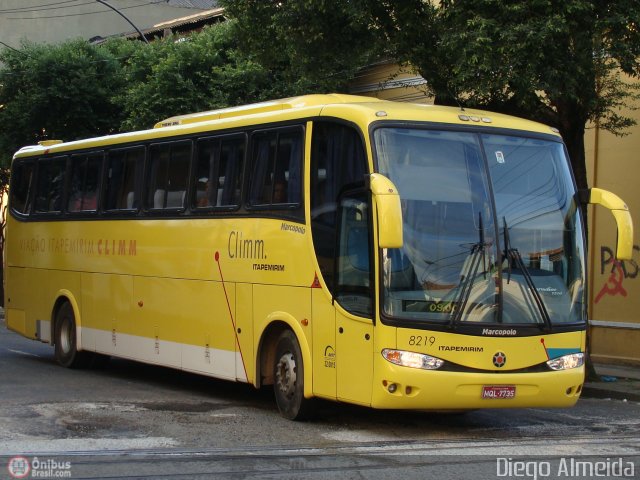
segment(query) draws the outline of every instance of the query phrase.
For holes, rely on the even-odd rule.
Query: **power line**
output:
[[[33,11],[47,10],[51,10],[61,8],[69,8],[83,5],[88,4],[93,2],[86,2],[82,4],[62,7],[46,8],[55,5],[59,5],[79,2],[80,0],[65,0],[67,1],[56,2],[48,4],[34,5],[26,7],[19,7],[7,9],[0,9],[0,13],[17,13]]]
[[[59,18],[64,18],[82,16],[88,15],[99,14],[108,12],[108,10],[100,10],[94,11],[80,13],[59,15],[42,16],[34,17],[5,17],[6,20],[37,20]],[[142,4],[131,6],[119,8],[119,10],[125,10],[129,9],[138,8],[150,5],[155,5],[163,3],[166,3],[166,0],[152,0],[154,1],[149,1]],[[89,2],[83,5],[85,5],[94,2]]]
[[[26,56],[30,56],[28,54],[9,45],[2,41],[0,41],[0,44],[9,49],[16,52]]]

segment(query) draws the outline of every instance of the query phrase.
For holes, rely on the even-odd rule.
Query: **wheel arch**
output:
[[[258,388],[264,385],[272,385],[274,382],[272,368],[275,361],[275,352],[278,340],[283,331],[288,330],[293,331],[301,351],[304,369],[304,393],[306,398],[313,397],[312,382],[312,355],[309,345],[310,339],[308,340],[304,330],[298,321],[292,316],[283,312],[277,312],[269,316],[261,333],[256,354],[256,370],[255,381]]]
[[[51,345],[55,345],[55,329],[58,312],[65,303],[69,303],[73,311],[75,324],[76,324],[76,346],[79,352],[82,350],[82,328],[79,305],[74,295],[69,290],[61,289],[56,294],[56,299],[51,314],[51,333],[50,331]]]

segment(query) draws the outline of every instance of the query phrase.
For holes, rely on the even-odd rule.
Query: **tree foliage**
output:
[[[163,118],[174,115],[230,106],[269,99],[287,92],[282,83],[278,81],[277,72],[266,69],[248,56],[238,52],[236,39],[233,34],[234,22],[227,22],[206,29],[199,33],[184,39],[169,38],[162,41],[140,46],[128,57],[126,70],[127,86],[118,96],[118,102],[123,109],[126,118],[122,125],[124,130],[147,128]]]
[[[118,39],[97,47],[81,40],[70,41],[55,45],[24,44],[20,50],[5,50],[0,53],[0,127],[0,164],[7,165],[16,149],[45,138],[71,140],[128,130],[150,128],[157,122],[169,116],[260,101],[300,93],[299,87],[289,83],[277,65],[268,68],[255,61],[254,55],[240,52],[233,22],[224,22],[183,39],[170,37],[149,45]]]
[[[640,73],[640,0],[569,0],[561,2],[534,0],[526,2],[497,0],[443,0],[439,2],[416,0],[393,2],[386,0],[361,0],[360,6],[371,14],[368,21],[384,38],[394,58],[413,64],[427,81],[438,103],[456,103],[487,108],[544,122],[559,129],[566,142],[579,186],[586,189],[584,138],[586,124],[593,122],[615,134],[620,134],[635,121],[619,111],[637,96],[638,88],[635,80]],[[620,73],[628,75],[629,82],[622,79]]]
[[[123,86],[122,68],[117,59],[107,49],[98,49],[81,40],[76,40],[57,45],[24,44],[20,50],[5,50],[0,53],[0,106],[0,152],[3,164],[7,164],[13,152],[23,145],[32,144],[43,138],[61,138],[68,140],[109,133],[117,128],[122,119],[120,110],[114,100],[114,92]]]
[[[241,49],[248,54],[255,55],[257,61],[268,69],[281,72],[282,79],[294,94],[336,91],[344,91],[359,69],[379,57],[378,44],[375,40],[374,32],[370,29],[359,3],[355,1],[331,0],[220,0],[228,15],[236,19],[235,37],[239,40]]]

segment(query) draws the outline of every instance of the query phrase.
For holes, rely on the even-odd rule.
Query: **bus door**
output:
[[[338,225],[336,253],[336,281],[334,293],[334,304],[336,311],[336,348],[337,394],[338,399],[366,405],[371,403],[373,364],[373,289],[372,263],[370,194],[365,188],[344,192],[339,198]]]
[[[315,254],[318,262],[319,275],[324,281],[326,289],[313,289],[314,359],[314,390],[318,395],[369,405],[371,400],[371,378],[373,371],[373,343],[371,254],[370,237],[370,194],[365,187],[363,179],[368,172],[366,153],[361,132],[352,125],[326,120],[313,122],[312,133],[310,171],[310,216]]]

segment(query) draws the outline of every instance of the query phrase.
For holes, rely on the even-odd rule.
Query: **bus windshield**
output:
[[[562,143],[554,140],[464,131],[443,131],[404,127],[380,127],[373,132],[378,170],[394,182],[400,194],[402,207],[404,244],[401,249],[384,249],[382,257],[383,287],[383,314],[387,318],[455,325],[461,323],[540,325],[550,330],[554,325],[584,323],[584,252],[581,221],[575,199],[575,190]]]

